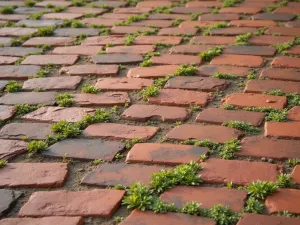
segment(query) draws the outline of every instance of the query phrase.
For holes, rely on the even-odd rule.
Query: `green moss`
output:
[[[74,105],[74,98],[71,94],[67,93],[63,93],[65,94],[60,94],[56,95],[56,100],[57,104],[61,107],[70,107]]]
[[[0,168],[5,168],[3,167],[7,166],[8,161],[1,159],[0,160]]]
[[[9,93],[16,92],[18,92],[22,90],[22,89],[21,85],[16,82],[17,81],[11,80],[9,81],[8,82],[8,83],[5,88],[5,91]]]
[[[248,184],[247,188],[246,188],[249,195],[254,198],[259,200],[263,200],[269,195],[277,191],[278,187],[275,183],[267,181],[256,181],[258,182],[253,182],[249,184]]]
[[[28,156],[31,157],[46,150],[48,148],[48,144],[46,142],[42,141],[33,141],[29,142],[27,146]]]
[[[172,8],[167,6],[161,6],[153,8],[152,12],[163,14],[168,14],[172,13]]]
[[[210,48],[206,51],[203,52],[199,54],[200,58],[206,61],[210,61],[215,57],[221,54],[224,49],[224,46],[217,46],[213,48]]]
[[[84,93],[88,93],[97,94],[100,90],[92,85],[88,84],[86,84],[82,87],[81,92]]]
[[[4,6],[0,8],[0,14],[13,14],[14,13],[14,9],[16,9],[12,6]]]
[[[238,79],[238,77],[234,75],[226,73],[223,73],[218,71],[212,76],[211,76],[212,78],[225,79]]]
[[[255,127],[248,123],[240,121],[227,121],[229,122],[225,122],[224,121],[223,126],[225,126],[237,129],[251,133],[255,133],[260,131],[260,129]]]

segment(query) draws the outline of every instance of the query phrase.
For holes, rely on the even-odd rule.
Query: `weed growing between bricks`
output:
[[[6,160],[0,159],[0,169],[5,167],[6,166],[8,162]]]

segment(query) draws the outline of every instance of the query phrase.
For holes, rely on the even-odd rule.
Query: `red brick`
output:
[[[287,22],[285,25],[287,27],[300,28],[300,23],[298,20],[296,21]]]
[[[216,74],[218,72],[224,73],[231,74],[235,76],[242,77],[246,77],[249,72],[249,68],[247,67],[242,67],[226,66],[208,65],[204,65],[199,67],[198,72],[201,76],[212,76]]]
[[[265,131],[264,136],[267,137],[278,137],[287,138],[300,139],[300,135],[299,131],[300,127],[300,122],[266,122],[265,125]]]
[[[292,174],[292,178],[294,182],[295,181],[297,184],[300,184],[300,165],[296,165],[298,166],[295,166],[293,170],[291,176]]]
[[[93,14],[98,15],[103,13],[107,11],[107,9],[99,8],[91,8],[85,7],[84,9],[84,13],[87,14]],[[70,7],[66,8],[67,9],[62,12],[71,13],[82,13],[82,7]]]
[[[289,110],[288,113],[287,118],[290,120],[300,121],[300,106],[295,106]]]
[[[123,91],[128,91],[139,90],[152,85],[153,84],[153,80],[138,78],[100,78],[102,79],[98,79],[97,83],[94,86],[102,90],[106,90]]]
[[[93,114],[95,111],[95,109],[74,107],[70,108],[58,107],[42,107],[38,109],[30,113],[29,113],[22,117],[22,119],[27,121],[48,122],[58,122],[62,120],[66,120],[68,122],[78,122],[82,119],[87,115],[89,114]]]
[[[17,111],[17,109],[13,106],[5,106],[1,105],[0,108],[0,119],[1,121],[5,121],[9,120],[14,116]]]
[[[86,76],[93,75],[100,76],[117,75],[119,71],[119,65],[98,65],[88,64],[86,65],[75,65],[66,67],[62,67],[59,72],[61,74],[66,74],[72,76]]]
[[[271,216],[255,214],[245,213],[242,216],[242,217],[237,224],[238,225],[251,225],[256,224],[271,225],[278,224],[278,223],[282,225],[295,225],[299,224],[299,219],[295,218],[289,218],[284,216],[278,217],[280,216]]]
[[[113,106],[117,105],[119,106],[123,106],[127,104],[130,104],[130,99],[128,93],[124,92],[103,92],[105,93],[95,94],[84,94],[86,93],[78,94],[74,94],[74,100],[76,104],[76,105],[83,106]]]
[[[21,58],[17,57],[4,56],[0,56],[0,65],[6,65],[13,64],[19,60]]]
[[[151,175],[158,172],[164,168],[159,166],[136,165],[120,164],[105,164],[101,165],[93,171],[85,175],[80,183],[87,185],[100,186],[114,186],[118,184],[121,184],[128,187],[134,183],[139,182],[146,185],[150,184],[151,180]]]
[[[222,3],[217,1],[204,1],[196,2],[198,1],[194,1],[192,2],[188,2],[186,5],[187,8],[202,7],[221,7],[222,5]]]
[[[40,224],[47,225],[57,224],[72,225],[83,225],[84,221],[84,219],[80,217],[66,217],[60,216],[62,217],[55,216],[57,217],[52,217],[32,218],[7,218],[0,221],[0,224],[3,225],[20,225],[18,224],[27,225],[36,225]]]
[[[114,19],[110,18],[112,19],[96,18],[86,18],[82,20],[82,23],[86,25],[98,25],[109,26],[113,26],[117,23],[123,22],[125,20],[119,19]]]
[[[248,43],[254,45],[260,45],[258,46],[265,45],[271,45],[282,44],[288,42],[293,41],[295,38],[291,36],[277,36],[263,35],[261,36],[254,36],[249,39]]]
[[[21,57],[26,56],[29,54],[38,54],[42,51],[41,50],[40,48],[31,47],[33,48],[17,47],[2,47],[0,50],[0,55],[3,56],[17,56]]]
[[[149,1],[137,2],[139,3],[135,6],[138,8],[147,8],[151,7],[151,8],[163,6],[167,6],[167,7],[172,5],[172,2],[170,1],[159,0],[155,0],[153,1]]]
[[[42,67],[37,66],[19,65],[9,65],[5,66],[1,66],[0,68],[1,68],[0,78],[2,79],[6,79],[25,80],[29,78],[30,77],[34,76],[38,73],[41,68]]]
[[[34,6],[41,7],[45,7],[49,4],[57,6],[67,6],[65,7],[71,6],[71,2],[65,1],[49,0],[50,1],[45,1],[36,3],[36,5]]]
[[[164,28],[171,27],[172,25],[172,21],[168,20],[142,20],[142,21],[131,23],[132,26],[142,26],[142,27],[144,26],[149,27]]]
[[[268,78],[278,80],[295,81],[300,81],[300,71],[297,69],[288,69],[272,68],[269,68],[262,70],[260,74],[260,78]]]
[[[265,201],[265,206],[268,213],[276,213],[280,212],[287,211],[290,213],[299,214],[300,212],[299,206],[300,194],[300,190],[290,189],[279,189],[277,192],[267,197]],[[299,218],[298,221],[299,223]]]
[[[207,44],[218,45],[222,45],[233,44],[235,42],[236,38],[235,37],[231,37],[213,36],[196,36],[191,39],[190,44]]]
[[[295,7],[280,7],[278,8],[272,12],[275,13],[285,13],[292,14],[296,15],[299,14],[299,8]]]
[[[249,123],[254,126],[260,126],[264,120],[265,113],[256,112],[252,112],[235,110],[226,110],[218,108],[208,108],[199,113],[196,119],[196,122],[215,124],[220,125],[228,121],[242,121],[248,123]]]
[[[242,142],[241,147],[241,151],[237,152],[236,154],[237,156],[248,157],[261,158],[263,157],[268,158],[272,158],[278,160],[284,160],[294,158],[299,158],[300,156],[300,152],[299,150],[300,146],[300,142],[295,140],[290,140],[270,139],[258,137],[246,137]]]
[[[177,65],[162,65],[164,66],[160,66],[142,67],[138,67],[132,68],[128,71],[127,76],[127,77],[134,78],[158,78],[167,76],[167,75],[175,73],[178,67]]]
[[[161,200],[167,203],[174,203],[176,207],[183,208],[185,203],[190,202],[197,202],[201,204],[200,208],[211,208],[215,205],[219,204],[228,206],[232,211],[239,212],[243,209],[244,204],[247,197],[246,191],[241,190],[229,189],[225,188],[205,187],[178,186],[177,186],[163,193],[160,197]]]
[[[66,163],[10,163],[1,170],[0,177],[0,187],[30,187],[35,188],[40,187],[48,188],[61,187],[64,183],[67,178],[68,171]]]
[[[152,105],[140,105],[136,104],[131,106],[122,113],[121,118],[128,120],[139,121],[144,122],[150,120],[159,120],[164,122],[168,122],[185,121],[188,117],[190,113],[188,109],[177,107],[160,106]]]
[[[187,35],[185,34],[192,35],[196,35],[196,34],[198,30],[197,28],[183,28],[176,27],[172,28],[166,28],[160,29],[160,32],[159,30],[158,35]]]
[[[140,143],[134,145],[131,149],[127,155],[126,162],[131,163],[145,163],[150,164],[173,165],[177,165],[185,163],[189,163],[191,161],[199,161],[199,156],[204,154],[208,154],[208,149],[206,148],[189,145],[168,144],[150,143]]]
[[[219,21],[185,21],[181,23],[180,22],[179,28],[199,28],[206,27],[218,24],[219,23],[221,22]]]
[[[212,45],[179,45],[172,47],[169,51],[170,54],[188,54],[197,55],[202,52],[206,51],[210,48],[214,48],[216,46]]]
[[[210,35],[218,35],[233,36],[245,34],[255,32],[256,30],[256,28],[246,27],[229,27],[225,28],[221,28],[213,29],[210,31]],[[229,13],[228,15],[230,15]]]
[[[244,92],[249,93],[258,93],[269,92],[273,90],[280,90],[285,93],[296,93],[300,94],[300,84],[297,82],[280,81],[272,80],[249,80],[248,82],[247,80],[246,86],[244,90]]]
[[[37,32],[38,30],[39,29],[31,28],[14,27],[2,27],[4,28],[0,28],[0,36],[3,37],[10,37],[8,36],[16,37],[26,35],[31,35]]]
[[[30,47],[31,46],[49,45],[50,46],[59,46],[72,45],[76,39],[77,38],[65,37],[34,37],[32,38],[31,38],[22,44],[22,46]]]
[[[131,34],[135,33],[139,31],[141,32],[148,31],[154,31],[154,28],[138,26],[113,26],[110,31],[111,34],[119,34],[117,35],[126,34]]]
[[[247,14],[251,15],[256,14],[262,11],[263,10],[259,7],[224,7],[226,8],[221,8],[219,12],[222,13],[232,13],[243,14]]]
[[[101,14],[101,18],[110,19],[120,19],[125,20],[131,16],[135,16],[138,14],[120,14],[110,13],[106,13],[102,15]]]
[[[247,185],[248,183],[255,182],[258,180],[265,181],[271,181],[275,182],[277,180],[278,170],[277,165],[261,162],[252,162],[237,160],[210,159],[201,163],[204,169],[198,172],[201,174],[201,180],[207,183],[219,184],[223,184],[228,182],[232,182],[233,184],[242,185]]]
[[[180,224],[189,225],[216,225],[216,222],[214,220],[204,217],[194,216],[181,213],[164,213],[166,214],[155,213],[151,211],[144,211],[134,210],[126,219],[119,224],[120,225],[138,225],[143,221],[144,225],[158,225],[162,224],[167,225],[182,225]]]
[[[272,57],[276,53],[276,49],[272,47],[254,46],[226,46],[224,50],[223,51],[224,54],[228,54],[247,55],[264,56],[268,56]]]
[[[210,63],[210,64],[223,65],[241,66],[256,67],[262,67],[264,64],[264,60],[262,57],[258,56],[246,55],[248,56],[242,55],[235,55],[223,54],[212,59]]]
[[[135,126],[123,124],[107,123],[100,123],[96,124],[93,124],[88,126],[83,132],[84,136],[89,137],[104,137],[118,140],[119,139],[126,139],[139,138],[147,140],[152,138],[159,130],[159,128],[158,127],[146,126]]]
[[[265,32],[265,34],[273,35],[274,34],[279,34],[283,36],[300,36],[300,28],[281,27],[270,27],[272,28],[268,28]]]
[[[162,36],[140,36],[136,38],[134,44],[141,45],[146,45],[159,43],[170,44],[175,45],[180,44],[181,40],[182,42],[182,37],[163,36]]]
[[[28,18],[28,15],[14,14],[3,14],[1,15],[0,16],[0,20],[17,22],[21,20],[24,20]]]
[[[221,13],[217,14],[204,14],[199,16],[198,20],[201,21],[224,21],[239,20],[240,16],[239,14],[224,14]]]
[[[205,139],[212,141],[212,142],[223,143],[233,138],[237,138],[241,136],[242,134],[240,131],[235,129],[223,126],[206,125],[206,126],[201,125],[183,124],[185,125],[180,125],[174,128],[170,131],[167,133],[166,137],[171,140],[176,140],[183,141],[188,139],[207,140]]]
[[[31,55],[27,57],[26,58],[21,64],[24,65],[46,65],[50,64],[57,65],[71,65],[75,64],[79,57],[76,55]]]
[[[66,47],[56,47],[52,52],[52,54],[65,55],[84,55],[88,56],[91,55],[95,55],[102,50],[103,50],[103,47],[101,46],[68,46]]]
[[[195,7],[189,8],[180,6],[178,7],[173,7],[172,9],[172,13],[188,14],[195,13],[210,13],[211,11],[211,9],[209,8],[199,7]]]
[[[18,215],[22,217],[27,216],[31,216],[35,217],[39,216],[90,216],[106,218],[110,218],[116,212],[120,205],[125,192],[121,190],[116,190],[96,189],[98,190],[84,191],[80,191],[68,192],[64,190],[52,191],[44,191],[34,192],[30,197],[27,203],[21,208]]]
[[[91,57],[91,61],[96,64],[120,64],[125,63],[123,64],[130,63],[137,63],[143,61],[143,57],[141,55],[137,54],[124,54],[117,53],[113,54],[106,54],[96,55]]]
[[[161,89],[156,97],[149,97],[148,102],[151,104],[167,105],[174,106],[183,106],[198,105],[204,107],[215,97],[208,93],[192,91],[173,89]]]
[[[293,47],[286,51],[286,53],[294,55],[299,55],[300,53],[300,46],[293,46]]]
[[[126,40],[126,37],[114,36],[99,36],[95,37],[89,37],[85,39],[82,43],[82,45],[95,46],[101,45],[105,45],[110,43],[114,45],[123,45]]]
[[[295,15],[284,13],[271,13],[265,12],[267,13],[261,13],[251,16],[251,19],[258,20],[265,20],[282,21],[289,21],[294,19],[295,17]]]
[[[104,0],[100,0],[93,3],[99,6],[104,5],[106,5],[114,8],[123,7],[127,6],[128,4],[127,2],[119,1],[110,1]]]
[[[140,8],[134,7],[130,8],[130,7],[128,8],[115,8],[113,11],[114,14],[120,14],[118,13],[127,14],[138,14],[149,13],[152,9],[152,7],[147,7],[149,8],[144,7]]]
[[[199,91],[210,92],[224,90],[230,85],[230,82],[226,80],[202,77],[194,76],[196,77],[190,76],[179,76],[169,79],[165,85],[165,88],[178,89],[198,90]]]
[[[84,14],[82,13],[67,13],[63,12],[61,13],[47,13],[41,16],[43,17],[40,18],[45,19],[56,19],[69,20],[78,19],[84,16]]]
[[[235,20],[230,22],[229,25],[241,27],[256,27],[254,28],[264,27],[268,26],[268,27],[272,26],[276,26],[277,25],[275,21],[271,20]]]
[[[201,59],[199,56],[181,55],[175,54],[171,55],[167,54],[163,54],[159,56],[154,56],[150,59],[153,64],[158,65],[163,65],[165,64],[170,65],[189,64],[199,64],[201,63]]]
[[[151,45],[141,45],[137,46],[122,46],[110,47],[106,48],[106,52],[109,53],[124,53],[141,54],[145,54],[156,51],[155,50],[155,46]]]
[[[275,58],[274,58],[272,62],[271,61],[271,65],[272,67],[283,68],[300,68],[300,59],[291,57],[283,56],[279,56]]]
[[[6,140],[0,139],[1,148],[0,151],[0,159],[8,160],[14,158],[14,157],[24,153],[27,151],[27,143],[23,141],[13,140]]]
[[[222,98],[222,102],[228,104],[242,108],[245,107],[263,107],[267,108],[269,107],[277,109],[282,109],[286,106],[287,102],[287,98],[284,96],[276,96],[260,94],[246,93],[236,93],[228,95],[223,99]]]
[[[190,19],[190,15],[179,14],[175,13],[170,14],[154,13],[152,14],[150,14],[147,19],[150,20],[173,20],[177,19],[188,20]],[[174,7],[172,10],[173,11]]]

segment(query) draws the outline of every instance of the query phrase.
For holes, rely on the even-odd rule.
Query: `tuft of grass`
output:
[[[181,212],[185,213],[186,214],[193,215],[197,216],[195,215],[201,215],[201,211],[200,209],[201,203],[195,202],[187,202],[186,204],[185,202],[183,209],[182,207]]]
[[[22,89],[21,85],[16,82],[17,81],[11,80],[9,81],[8,82],[8,83],[5,88],[5,91],[9,93],[18,92],[20,92]]]
[[[44,141],[32,141],[30,142],[29,142],[27,146],[28,156],[31,157],[46,150],[48,148],[48,144]]]
[[[60,139],[72,138],[78,136],[80,133],[81,135],[81,130],[77,123],[71,123],[64,120],[56,123],[52,124],[51,129],[55,134],[59,135]]]
[[[153,8],[152,12],[163,14],[168,14],[172,13],[172,11],[171,7],[165,6],[161,6]]]
[[[7,166],[8,161],[1,159],[0,160],[0,168],[5,168],[3,167]]]
[[[65,94],[60,94],[56,95],[56,101],[59,106],[64,107],[70,107],[74,105],[74,98],[71,94],[67,93],[63,93]]]
[[[262,214],[264,209],[264,204],[260,201],[254,198],[255,197],[251,197],[246,201],[246,205],[243,211],[249,213],[251,213]]]
[[[172,26],[176,27],[177,26],[182,22],[184,21],[184,19],[178,18],[172,21]]]
[[[287,165],[293,167],[297,165],[300,165],[300,158],[292,158],[294,159],[289,159],[286,161]]]
[[[245,0],[223,0],[223,7],[232,7],[237,6],[235,5],[242,2]]]
[[[201,106],[195,106],[191,105],[189,108],[192,112],[196,112],[201,110]]]
[[[101,159],[96,159],[91,163],[95,166],[99,166],[98,165],[106,163],[105,162],[105,161]]]
[[[125,145],[126,149],[130,149],[137,143],[142,143],[143,141],[143,140],[139,138],[134,137],[131,139],[129,139],[125,141]]]
[[[226,73],[223,73],[218,71],[212,76],[211,76],[212,78],[225,79],[238,79],[238,77],[234,75]]]
[[[46,13],[44,12],[39,12],[37,13],[31,14],[29,17],[30,20],[39,20],[43,15],[44,14]]]
[[[240,141],[238,139],[234,138],[226,142],[223,145],[219,145],[219,147],[218,151],[219,151],[218,155],[223,159],[229,159],[233,158],[236,152],[240,151]]]
[[[216,205],[215,205],[210,209],[208,213],[208,217],[209,217],[216,221],[218,225],[229,225],[236,224],[239,219],[240,219],[240,215],[237,213],[231,211],[229,207],[230,206],[223,206],[219,204],[218,204]]]
[[[212,29],[222,28],[226,28],[227,27],[227,23],[223,22],[221,22],[210,26],[206,28],[203,28],[203,36],[209,36]]]
[[[237,108],[235,106],[228,104],[225,103],[221,105],[221,109],[222,108],[226,110],[234,110]]]
[[[200,15],[202,15],[202,13],[192,13],[191,16],[191,20],[193,21],[197,21]]]
[[[66,10],[67,7],[65,6],[54,6],[56,7],[52,8],[52,12],[54,13],[61,12],[65,10]]]
[[[182,142],[182,144],[191,145],[193,145],[199,147],[206,147],[210,149],[212,151],[217,151],[219,148],[220,144],[213,142],[209,140],[186,140]]]
[[[269,195],[277,191],[278,187],[274,182],[264,181],[259,181],[258,179],[258,181],[250,183],[247,187],[246,189],[249,195],[254,198],[259,200],[263,200]]]
[[[294,183],[290,174],[285,174],[281,173],[277,178],[277,182],[276,183],[279,188],[294,188],[296,186],[295,181]]]
[[[47,26],[49,27],[44,27],[38,28],[38,30],[36,34],[34,35],[37,36],[50,36],[54,33],[55,29],[55,27],[51,26]]]
[[[34,7],[36,3],[35,1],[31,0],[26,0],[24,3],[25,6],[28,7]]]
[[[84,129],[89,125],[94,123],[98,123],[107,122],[110,120],[111,116],[111,112],[106,111],[102,109],[97,109],[94,115],[89,114],[85,116],[82,120],[77,123],[79,125],[80,129]]]
[[[196,66],[194,65],[188,64],[184,64],[186,65],[181,65],[175,72],[173,75],[176,76],[192,76],[196,75],[196,74],[198,70]]]
[[[217,46],[214,48],[209,48],[208,50],[203,52],[199,54],[200,58],[206,61],[210,61],[215,57],[221,54],[224,49],[224,46]]]
[[[139,66],[144,67],[148,67],[152,66],[152,61],[149,59],[147,59],[145,60],[139,64]]]
[[[100,90],[92,85],[90,84],[86,84],[82,87],[81,92],[84,93],[88,93],[97,94]]]
[[[280,7],[286,6],[287,5],[289,1],[288,0],[285,0],[281,1],[275,4],[268,5],[266,9],[266,11],[271,12]]]
[[[251,133],[255,133],[260,131],[260,129],[253,126],[249,123],[244,122],[240,121],[227,121],[229,122],[225,122],[221,125],[237,129]]]
[[[2,8],[1,6],[0,13],[1,14],[13,14],[14,13],[14,9],[16,9],[12,6],[3,6]]]
[[[257,79],[257,74],[253,72],[249,72],[247,75],[247,79]]]
[[[44,106],[41,104],[34,106],[36,105],[22,104],[18,104],[16,105],[15,106],[17,110],[16,116],[19,117],[31,112],[32,112]]]
[[[239,46],[249,45],[248,40],[249,42],[249,39],[254,35],[251,33],[247,33],[245,34],[236,36],[236,39],[234,44],[232,45]]]

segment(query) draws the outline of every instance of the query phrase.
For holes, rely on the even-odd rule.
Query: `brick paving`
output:
[[[194,0],[72,0],[0,0],[0,207],[0,225],[96,225],[161,225],[225,225],[222,221],[206,214],[188,213],[183,210],[157,214],[150,210],[128,209],[121,203],[127,191],[122,189],[138,182],[147,185],[153,185],[154,175],[163,169],[165,174],[177,166],[194,161],[204,167],[195,174],[200,174],[201,184],[190,186],[181,184],[166,190],[156,192],[157,198],[178,208],[182,208],[187,203],[200,204],[200,211],[220,204],[241,215],[235,221],[226,225],[299,225],[300,219],[300,133],[300,3],[296,1],[270,0]],[[264,209],[260,213],[246,211],[251,193],[245,188],[253,182],[262,181],[275,183],[282,172],[290,175],[291,183],[284,187],[278,183],[278,190],[259,200]],[[57,122],[65,127],[54,127]]]

